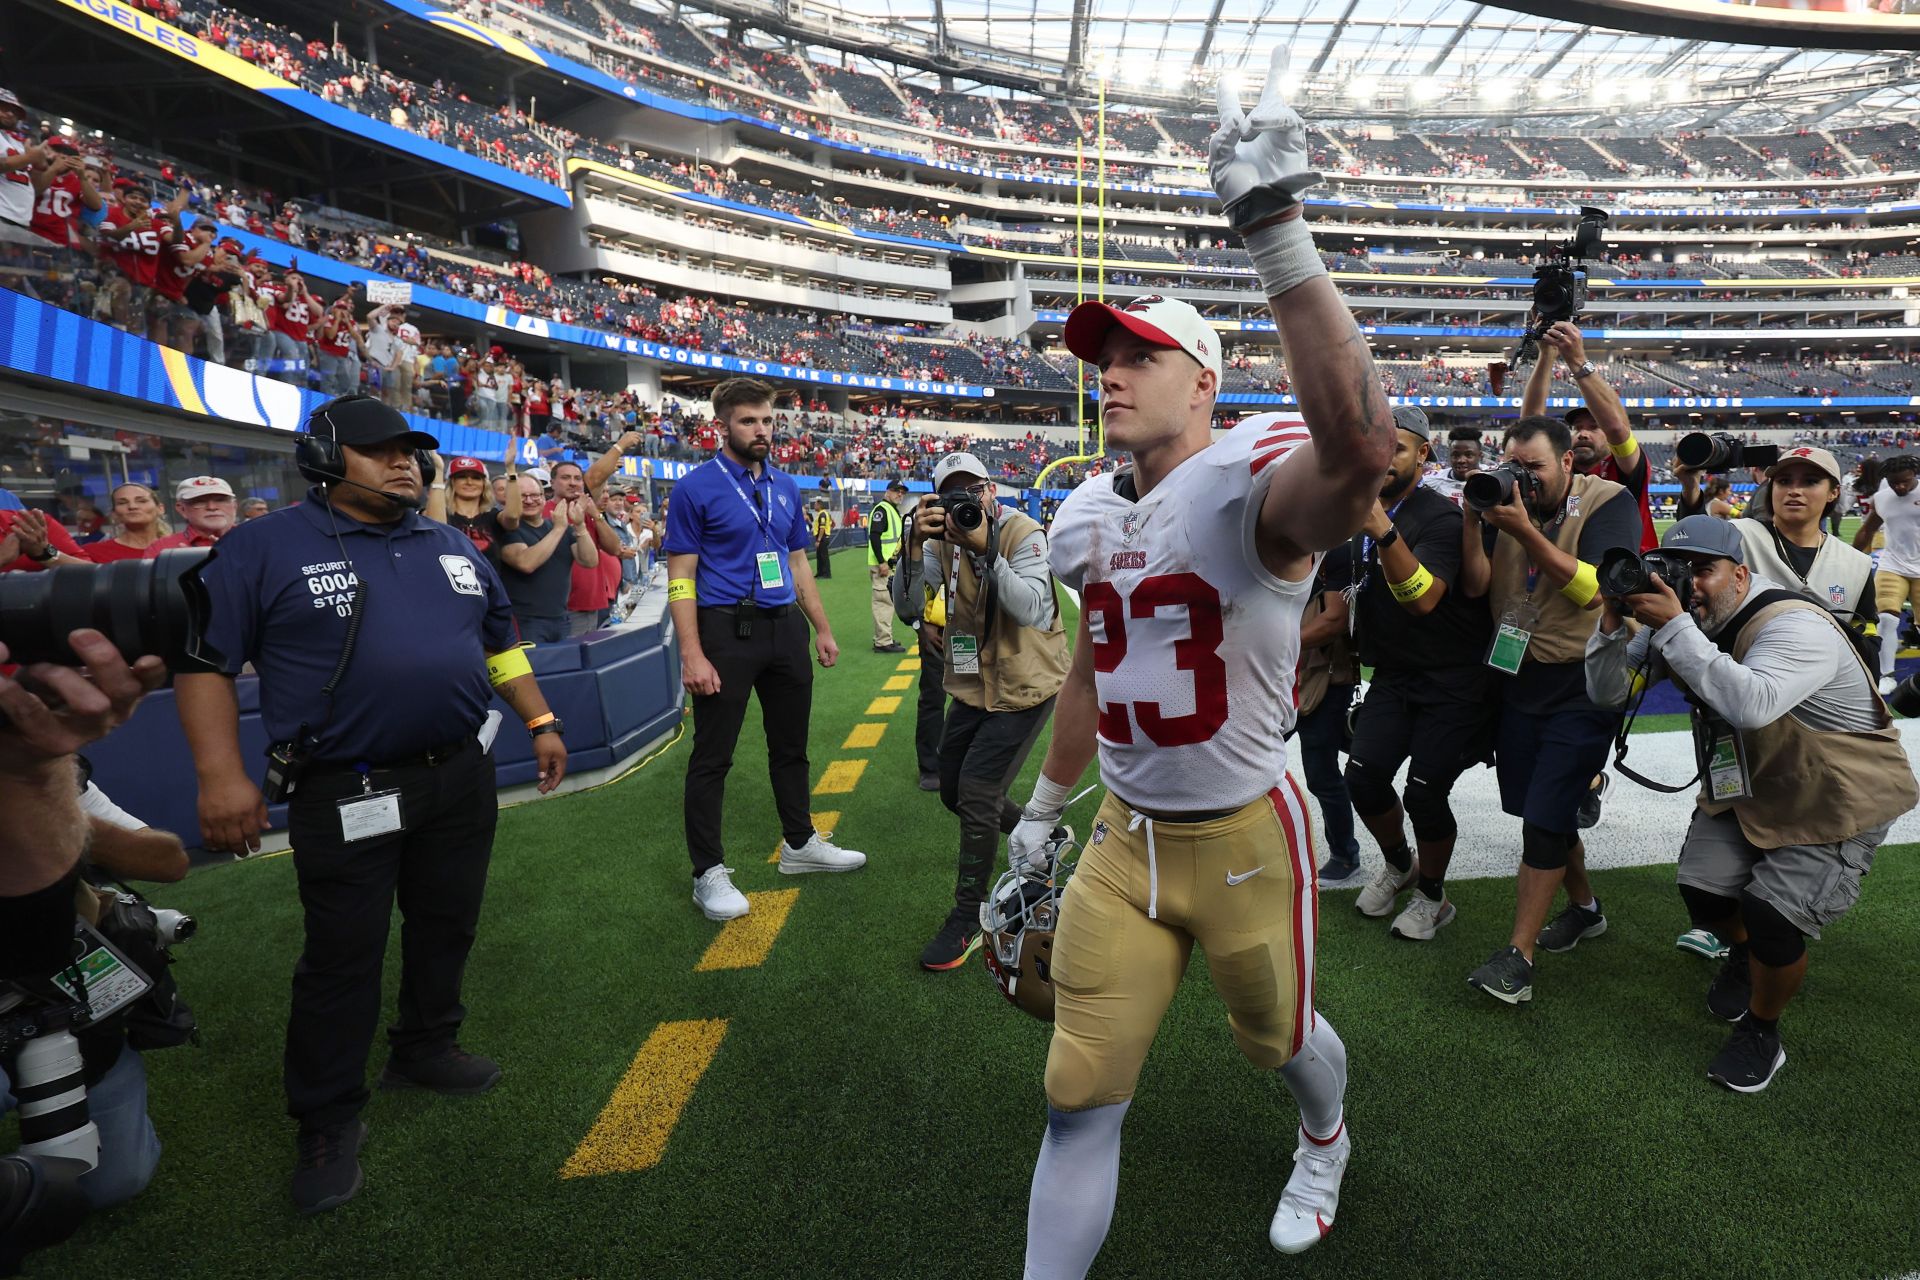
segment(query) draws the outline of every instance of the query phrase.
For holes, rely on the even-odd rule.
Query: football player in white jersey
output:
[[[1008,846],[1015,867],[1041,864],[1069,790],[1097,751],[1108,795],[1061,904],[1051,960],[1055,1023],[1046,1072],[1048,1125],[1031,1185],[1026,1280],[1081,1280],[1104,1240],[1116,1199],[1120,1129],[1147,1051],[1196,943],[1205,951],[1237,1045],[1257,1067],[1278,1070],[1301,1109],[1295,1164],[1268,1231],[1276,1248],[1295,1253],[1315,1245],[1332,1225],[1350,1146],[1343,1120],[1346,1050],[1312,1003],[1317,890],[1305,803],[1285,769],[1302,611],[1322,553],[1359,530],[1389,469],[1396,431],[1367,346],[1312,244],[1297,193],[1314,184],[1304,123],[1278,96],[1285,55],[1277,55],[1262,99],[1249,116],[1224,90],[1210,169],[1229,222],[1246,242],[1273,311],[1303,416],[1261,414],[1212,443],[1210,425],[1222,374],[1218,336],[1189,304],[1152,295],[1119,307],[1086,302],[1068,318],[1066,346],[1099,367],[1105,438],[1132,456],[1131,468],[1084,481],[1063,503],[1050,531],[1054,573],[1083,594],[1077,642],[1041,777]]]

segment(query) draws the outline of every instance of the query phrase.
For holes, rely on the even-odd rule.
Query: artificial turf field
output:
[[[824,590],[844,657],[816,680],[810,747],[816,783],[838,762],[865,760],[848,793],[816,795],[842,843],[870,852],[870,866],[849,876],[781,877],[767,860],[779,838],[755,717],[742,736],[727,801],[729,862],[743,891],[795,893],[763,964],[697,971],[719,932],[690,903],[679,799],[690,734],[617,784],[503,812],[480,935],[468,970],[465,1045],[503,1062],[502,1084],[475,1100],[375,1093],[359,1199],[313,1221],[295,1217],[286,1193],[294,1145],[278,1075],[288,986],[301,932],[293,869],[285,856],[205,869],[153,896],[202,922],[174,972],[201,1019],[203,1044],[148,1055],[152,1115],[166,1148],[154,1185],[132,1205],[94,1218],[71,1245],[32,1258],[28,1275],[69,1277],[1018,1277],[1029,1179],[1043,1127],[1047,1029],[1004,1003],[979,965],[929,976],[915,959],[951,901],[956,826],[936,797],[915,788],[912,689],[884,691],[903,659],[870,653],[865,566],[844,552]],[[1883,849],[1858,907],[1817,946],[1805,992],[1782,1024],[1790,1062],[1764,1095],[1719,1092],[1703,1076],[1726,1031],[1703,1008],[1710,965],[1672,948],[1685,922],[1667,867],[1598,872],[1613,928],[1569,955],[1543,958],[1533,1004],[1512,1010],[1466,988],[1463,976],[1504,939],[1512,907],[1510,880],[1454,882],[1461,920],[1424,946],[1398,942],[1351,909],[1352,891],[1322,897],[1318,1002],[1348,1044],[1353,1156],[1334,1233],[1308,1256],[1284,1258],[1266,1244],[1266,1224],[1290,1167],[1296,1112],[1277,1079],[1239,1058],[1198,956],[1156,1044],[1127,1123],[1117,1213],[1095,1277],[1650,1276],[1882,1277],[1920,1269],[1920,875],[1909,847]],[[641,1112],[602,1119],[637,1054],[663,1022],[653,1047],[719,1041],[669,1133],[646,1108],[695,1070],[650,1052],[633,1082]],[[665,1138],[658,1164],[638,1171],[562,1177],[563,1167],[631,1161]],[[1518,826],[1463,838],[1518,845]],[[398,976],[398,929],[388,960],[388,1011]],[[758,898],[754,919],[771,922],[778,902]]]

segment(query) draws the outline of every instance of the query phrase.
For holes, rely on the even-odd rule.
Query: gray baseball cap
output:
[[[1396,427],[1414,434],[1423,440],[1430,440],[1430,426],[1428,417],[1421,408],[1409,405],[1393,406],[1392,414]]]
[[[1745,564],[1743,540],[1740,532],[1730,521],[1702,514],[1687,517],[1673,524],[1661,541],[1661,549],[1677,553],[1725,558],[1736,564]]]

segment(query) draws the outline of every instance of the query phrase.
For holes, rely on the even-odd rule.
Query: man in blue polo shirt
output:
[[[288,800],[288,828],[305,921],[304,947],[294,975],[284,1068],[289,1111],[301,1125],[292,1196],[304,1214],[335,1208],[359,1191],[365,1066],[381,1007],[381,968],[396,894],[404,919],[399,1011],[381,1084],[455,1094],[483,1093],[500,1077],[497,1064],[459,1049],[462,974],[479,916],[497,814],[493,761],[476,736],[496,691],[529,727],[544,792],[558,784],[567,766],[561,731],[514,640],[508,598],[493,568],[464,533],[421,516],[422,453],[437,442],[372,397],[353,395],[316,408],[296,456],[303,475],[317,483],[302,503],[232,529],[202,573],[212,610],[208,636],[236,673],[249,661],[258,673],[261,714],[271,747],[267,788]],[[176,699],[199,777],[199,816],[208,848],[243,855],[258,848],[268,804],[241,755],[233,675],[178,676]]]
[[[812,677],[807,650],[807,622],[814,626],[814,648],[821,667],[834,666],[839,651],[817,593],[807,554],[813,542],[795,481],[764,463],[773,439],[773,390],[750,377],[723,381],[712,396],[716,423],[724,435],[720,450],[676,484],[670,506],[664,545],[669,567],[669,604],[680,645],[683,683],[692,696],[695,738],[685,782],[684,820],[694,879],[693,899],[709,919],[726,920],[747,914],[750,905],[723,864],[722,807],[725,782],[750,694],[758,692],[768,744],[770,774],[785,843],[779,853],[782,874],[853,870],[865,864],[865,854],[838,848],[812,829],[807,743]]]

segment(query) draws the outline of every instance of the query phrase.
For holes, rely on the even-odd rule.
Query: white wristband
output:
[[[1052,780],[1042,772],[1037,777],[1033,793],[1023,812],[1024,816],[1057,819],[1063,812],[1070,795],[1069,788]]]
[[[1242,237],[1264,291],[1269,298],[1278,297],[1302,283],[1326,272],[1326,268],[1315,247],[1304,217],[1297,217],[1254,231]]]

